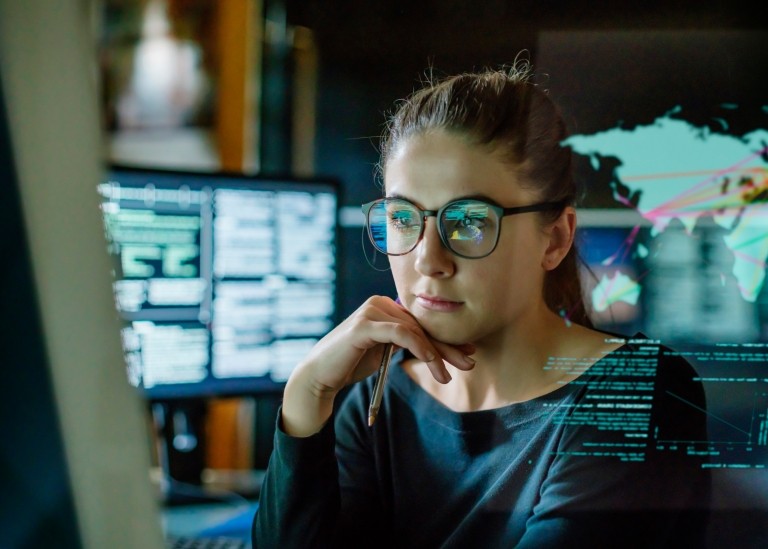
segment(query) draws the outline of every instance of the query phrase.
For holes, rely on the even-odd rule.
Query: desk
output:
[[[248,502],[244,501],[240,503],[200,503],[185,505],[178,505],[163,508],[161,515],[164,532],[168,535],[179,536],[206,536],[211,537],[220,536],[233,537],[250,541],[251,533],[251,525],[258,503],[254,501]]]

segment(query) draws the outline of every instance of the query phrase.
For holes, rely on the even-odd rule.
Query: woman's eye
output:
[[[472,231],[483,230],[487,224],[487,218],[485,217],[467,215],[462,217],[453,219],[450,224],[453,230]]]
[[[483,228],[485,225],[485,218],[467,216],[463,218],[459,222],[462,227],[468,227]]]
[[[412,227],[414,223],[413,222],[413,216],[410,212],[393,213],[390,218],[390,223],[393,227],[402,229]]]

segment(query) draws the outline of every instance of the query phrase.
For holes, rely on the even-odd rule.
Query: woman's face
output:
[[[438,340],[457,344],[490,342],[525,324],[546,308],[542,296],[545,254],[550,241],[535,212],[503,217],[497,248],[490,255],[479,259],[459,258],[443,246],[436,227],[435,217],[427,217],[422,239],[413,251],[401,256],[390,256],[389,260],[400,300],[426,330]],[[538,202],[538,197],[518,185],[515,174],[496,156],[479,147],[468,144],[459,137],[441,131],[411,138],[402,143],[385,166],[385,195],[405,198],[422,209],[436,210],[450,201],[468,197],[479,198],[506,207],[526,205]]]

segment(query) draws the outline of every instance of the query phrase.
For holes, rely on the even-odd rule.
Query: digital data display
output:
[[[114,167],[99,187],[108,246],[116,260],[114,289],[117,310],[125,323],[122,338],[130,382],[151,397],[162,398],[247,394],[278,391],[300,359],[334,325],[336,312],[337,229],[338,187],[333,180],[276,178],[270,179],[234,175],[189,173]]]

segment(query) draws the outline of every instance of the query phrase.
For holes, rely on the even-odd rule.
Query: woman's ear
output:
[[[544,253],[542,260],[542,267],[547,271],[554,270],[560,263],[567,254],[572,246],[575,234],[576,224],[576,212],[573,207],[567,206],[556,221],[549,225],[546,230],[549,240],[548,245]]]

